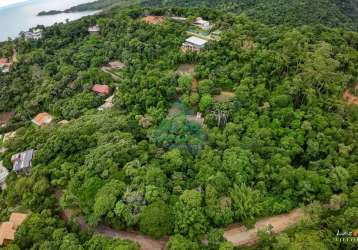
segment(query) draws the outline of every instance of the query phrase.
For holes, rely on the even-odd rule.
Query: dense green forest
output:
[[[21,38],[0,44],[0,57],[10,57],[16,47],[18,60],[9,74],[0,74],[0,112],[16,111],[16,116],[8,126],[0,130],[6,132],[18,128],[15,138],[5,143],[7,151],[1,155],[4,165],[11,170],[11,155],[29,149],[36,149],[30,176],[10,174],[7,180],[8,188],[0,193],[0,218],[4,221],[12,210],[31,212],[31,216],[19,230],[13,243],[4,249],[138,249],[133,242],[110,239],[84,232],[76,223],[61,220],[60,212],[66,208],[83,217],[89,226],[107,225],[113,228],[139,231],[154,238],[169,236],[168,249],[234,249],[232,244],[224,241],[222,228],[237,222],[252,227],[258,218],[287,212],[295,208],[306,206],[309,219],[283,234],[260,233],[262,241],[251,249],[356,249],[357,242],[341,242],[334,240],[337,230],[352,231],[358,228],[358,141],[358,107],[344,103],[342,93],[347,88],[353,88],[358,78],[358,33],[316,25],[298,27],[268,26],[246,17],[208,8],[131,8],[113,8],[104,14],[82,18],[77,21],[44,28],[43,39],[28,42]],[[209,20],[222,32],[220,41],[211,41],[201,53],[182,53],[180,47],[191,27],[190,21],[199,16]],[[109,85],[114,95],[114,108],[102,112],[96,109],[106,99],[91,92],[91,88],[96,83]],[[160,25],[149,25],[141,20],[147,14],[189,17],[184,24],[168,19]],[[55,123],[39,128],[28,121],[44,110],[55,116]],[[111,60],[119,60],[128,66],[118,73],[119,80],[100,69]],[[182,64],[195,65],[194,76],[179,76],[175,71]],[[236,96],[227,102],[217,102],[215,96],[223,90],[233,92]],[[203,125],[191,122],[186,116],[201,111],[205,121]],[[88,35],[87,28],[96,24],[102,29],[99,35]],[[175,102],[180,104],[182,112],[166,115]],[[192,88],[193,77],[198,80],[198,91]],[[64,119],[69,120],[67,124],[56,123]],[[201,241],[207,237],[207,246]]]
[[[61,13],[106,9],[116,6],[124,7],[131,5],[139,5],[147,7],[166,7],[170,6],[183,7],[193,7],[204,6],[223,11],[228,11],[234,13],[244,13],[252,18],[264,23],[271,25],[285,25],[296,26],[317,24],[321,24],[332,27],[342,27],[353,30],[358,30],[358,1],[354,0],[262,0],[134,0],[98,0],[96,1],[74,6],[66,10],[61,10],[45,11],[38,14],[41,15],[48,15]]]
[[[349,29],[353,29],[357,30],[358,26],[358,2],[355,0],[300,0],[163,0],[146,0],[143,4],[147,6],[165,6],[169,5],[189,7],[197,5],[202,5],[217,9],[225,10],[238,13],[244,13],[253,18],[270,25],[286,25],[297,26],[311,24],[321,24],[334,27],[341,26]]]

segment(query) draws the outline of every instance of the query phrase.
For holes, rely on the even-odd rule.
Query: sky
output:
[[[0,8],[10,5],[19,3],[27,1],[28,0],[0,0]]]

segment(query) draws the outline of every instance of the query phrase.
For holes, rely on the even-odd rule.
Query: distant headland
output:
[[[96,1],[77,5],[65,10],[58,10],[42,11],[37,14],[39,16],[55,15],[65,13],[83,12],[88,11],[95,11],[120,5],[121,6],[128,6],[136,3],[140,1],[136,0],[104,0],[100,1],[98,0]]]

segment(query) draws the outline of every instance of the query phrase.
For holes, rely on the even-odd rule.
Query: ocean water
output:
[[[65,22],[67,19],[71,21],[82,17],[88,15],[95,13],[96,12],[66,13],[48,16],[36,16],[40,11],[59,10],[64,10],[76,5],[93,1],[94,0],[0,0],[0,41],[4,41],[10,38],[16,38],[21,31],[26,31],[30,28],[40,24],[47,26],[60,22]]]

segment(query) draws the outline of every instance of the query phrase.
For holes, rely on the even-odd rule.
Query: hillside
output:
[[[178,6],[189,7],[205,5],[209,7],[213,7],[217,9],[226,10],[238,13],[245,13],[251,17],[270,25],[281,25],[279,24],[294,26],[318,24],[321,24],[333,27],[341,26],[350,29],[357,29],[358,25],[358,9],[357,7],[358,1],[354,0],[346,0],[342,1],[334,0],[264,0],[163,0],[149,0],[144,2],[143,5],[148,6]]]
[[[237,13],[244,13],[253,18],[261,22],[271,25],[284,25],[295,26],[321,24],[331,27],[341,27],[356,30],[358,29],[358,1],[356,0],[299,0],[207,0],[140,0],[136,1],[120,0],[100,0],[72,7],[66,10],[54,10],[46,12],[40,12],[39,15],[50,15],[64,13],[106,9],[116,6],[120,6],[139,5],[147,7],[167,7],[171,6],[186,7],[205,6],[219,10]]]
[[[114,236],[138,236],[167,242],[167,250],[187,249],[234,250],[234,242],[225,240],[223,228],[237,227],[225,235],[230,239],[245,226],[251,229],[258,222],[269,221],[272,216],[281,229],[287,224],[297,226],[276,236],[272,228],[258,232],[259,243],[249,249],[355,249],[355,242],[337,237],[337,230],[352,232],[358,227],[358,140],[358,106],[343,98],[344,93],[357,94],[358,70],[358,32],[315,25],[296,27],[267,25],[245,16],[209,8],[165,7],[119,7],[75,21],[43,28],[42,35],[38,40],[20,38],[0,43],[0,56],[3,68],[12,63],[8,70],[0,70],[0,106],[1,121],[0,161],[10,172],[6,179],[6,189],[0,192],[0,221],[7,221],[13,211],[27,213],[30,217],[18,228],[15,239],[4,249],[111,249],[138,250],[138,245],[123,238],[111,239],[94,234],[92,230]],[[308,217],[300,224],[277,221],[281,214],[301,214],[304,206]],[[47,121],[45,112],[52,116],[52,121]],[[251,236],[254,230],[247,230]]]

